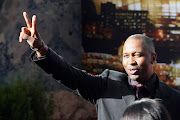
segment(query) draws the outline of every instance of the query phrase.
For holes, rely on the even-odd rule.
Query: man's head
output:
[[[126,72],[131,79],[131,80],[135,80],[142,83],[143,82],[147,80],[152,76],[153,72],[153,64],[156,60],[156,56],[155,49],[154,45],[151,39],[148,37],[144,35],[140,34],[136,34],[127,38],[127,39],[124,44],[123,51],[123,65]]]

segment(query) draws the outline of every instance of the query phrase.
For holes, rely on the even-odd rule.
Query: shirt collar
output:
[[[156,76],[154,72],[150,79],[143,83],[143,84],[150,94],[153,95],[155,94],[156,86],[157,81],[156,83]],[[131,80],[131,85],[133,86],[135,86],[140,83],[137,81]]]

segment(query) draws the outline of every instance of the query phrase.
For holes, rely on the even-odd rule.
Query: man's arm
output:
[[[39,34],[37,31],[36,24],[36,18],[35,14],[32,18],[32,24],[26,12],[24,12],[23,15],[27,25],[27,27],[23,27],[21,28],[21,32],[19,38],[19,42],[21,42],[25,39],[30,46],[35,52],[37,56],[37,60],[33,59],[34,62],[43,69],[46,73],[51,74],[53,78],[57,80],[61,80],[61,84],[62,83],[70,89],[78,91],[79,95],[83,97],[88,100],[93,100],[93,101],[99,97],[103,88],[101,85],[105,85],[101,83],[104,82],[102,77],[98,76],[94,76],[87,73],[86,71],[78,69],[74,67],[69,64],[60,56],[53,51],[44,43]],[[30,57],[36,58],[36,56],[34,55]],[[41,59],[42,56],[45,59]]]

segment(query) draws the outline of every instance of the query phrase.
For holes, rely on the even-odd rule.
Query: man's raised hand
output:
[[[32,48],[35,50],[36,48],[36,50],[40,50],[42,51],[37,51],[37,55],[40,56],[46,53],[48,48],[43,42],[41,38],[40,37],[39,33],[37,32],[36,23],[36,17],[34,14],[32,18],[32,24],[26,12],[23,12],[23,14],[27,27],[22,27],[21,30],[19,37],[19,42],[23,42],[21,41],[26,40],[27,42],[31,47]]]

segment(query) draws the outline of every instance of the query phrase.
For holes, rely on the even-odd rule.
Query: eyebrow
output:
[[[133,54],[138,53],[144,53],[142,52],[133,52]],[[126,52],[124,53],[122,54],[129,54]]]

